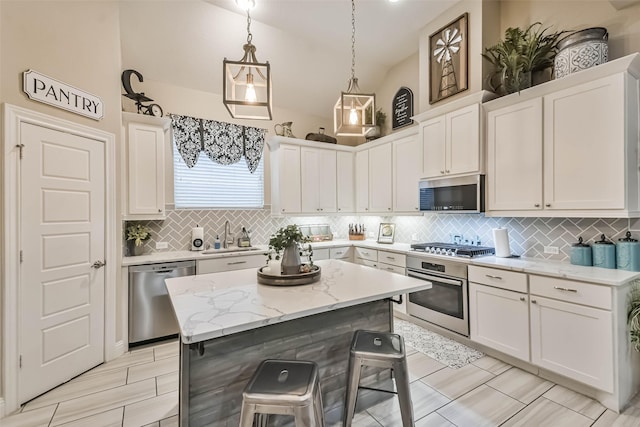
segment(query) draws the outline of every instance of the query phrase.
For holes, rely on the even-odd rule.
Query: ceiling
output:
[[[331,117],[332,108],[341,90],[346,90],[351,71],[351,4],[349,0],[256,0],[257,5],[251,12],[251,30],[258,60],[271,62],[274,105],[325,118]],[[242,57],[242,46],[246,41],[246,13],[237,6],[234,0],[213,0],[145,1],[140,0],[120,2],[123,67],[138,69],[146,78],[178,86],[220,94],[222,90],[222,61],[225,57],[236,60]],[[388,0],[358,0],[356,4],[356,75],[363,91],[375,91],[390,68],[418,51],[420,30],[430,21],[459,0],[403,0],[393,3]]]

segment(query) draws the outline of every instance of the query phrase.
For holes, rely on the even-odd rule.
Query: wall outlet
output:
[[[374,238],[375,236],[373,231],[369,231],[368,233],[368,237],[370,238]]]
[[[413,233],[412,235],[411,233],[411,239],[413,242],[417,242],[418,240],[418,235],[417,233]]]
[[[554,246],[544,246],[544,253],[547,254],[559,254],[559,248]]]
[[[156,242],[155,247],[157,249],[167,249],[168,247],[168,242]]]

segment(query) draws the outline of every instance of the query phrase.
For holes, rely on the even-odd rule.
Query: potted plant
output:
[[[542,28],[541,22],[536,22],[524,30],[510,27],[505,32],[505,38],[496,45],[486,48],[482,56],[494,66],[494,71],[487,78],[489,87],[495,92],[501,94],[507,94],[516,92],[532,86],[532,73],[540,72],[552,66],[558,50],[557,45],[558,40],[566,31],[546,33],[550,28]]]
[[[375,113],[375,128],[374,128],[366,134],[366,140],[373,140],[383,136],[383,131],[386,121],[386,113],[383,112],[381,108],[378,108]],[[372,108],[368,107],[365,111],[366,116],[368,121],[370,121]]]
[[[300,256],[306,254],[311,265],[313,252],[310,244],[305,249],[300,245],[311,241],[309,237],[304,235],[300,230],[297,225],[293,224],[279,229],[276,233],[272,235],[269,241],[269,249],[267,255],[268,262],[275,258],[276,261],[281,260],[282,274],[299,274],[301,265]]]
[[[148,226],[140,224],[132,224],[127,227],[127,240],[129,251],[129,255],[141,255],[143,250],[143,242],[151,238],[150,229]]]
[[[633,282],[629,296],[628,319],[629,339],[636,351],[640,352],[640,279]]]

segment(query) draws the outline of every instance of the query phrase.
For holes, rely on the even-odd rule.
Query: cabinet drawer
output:
[[[610,287],[606,286],[574,281],[531,275],[530,280],[531,287],[530,292],[533,295],[538,295],[560,300],[604,309],[611,310],[612,306],[612,297]]]
[[[406,255],[393,252],[383,251],[378,251],[377,260],[382,263],[389,264],[402,268],[406,267]]]
[[[266,264],[266,257],[263,253],[247,256],[229,257],[201,260],[197,261],[197,269],[196,267],[197,274],[202,274],[219,272],[252,268],[257,268]]]
[[[329,259],[330,255],[330,253],[329,248],[323,248],[319,249],[313,249],[313,260],[324,260]],[[306,256],[302,258],[302,262],[307,262]]]
[[[521,273],[491,268],[473,266],[468,266],[468,281],[476,283],[483,284],[509,290],[526,293],[527,291],[527,274]]]
[[[377,268],[377,263],[376,261],[366,260],[368,259],[357,258],[355,261],[356,264],[359,264],[375,268]]]
[[[403,275],[407,274],[406,273],[405,268],[394,265],[393,265],[380,262],[377,263],[378,269],[387,271]]]
[[[334,248],[330,248],[329,250],[331,259],[348,259],[352,257],[353,249],[353,247],[338,247]]]
[[[356,247],[355,250],[355,257],[367,260],[373,261],[377,261],[377,250],[374,250],[366,248]]]

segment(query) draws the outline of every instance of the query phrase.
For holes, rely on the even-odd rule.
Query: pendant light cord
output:
[[[252,34],[250,28],[251,23],[250,12],[248,8],[247,10],[247,43],[250,44],[251,44],[252,38]]]
[[[352,81],[355,77],[355,32],[356,34],[355,25],[355,0],[351,0],[352,8],[352,60],[351,77]]]

